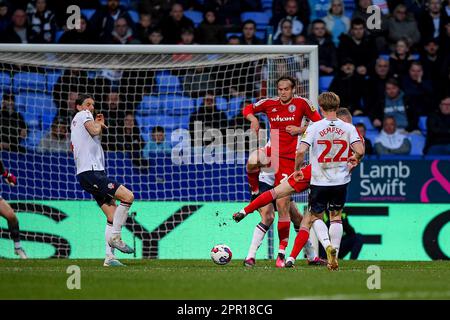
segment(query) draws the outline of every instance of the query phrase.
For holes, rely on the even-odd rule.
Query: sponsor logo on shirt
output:
[[[274,118],[270,118],[270,121],[277,122],[281,122],[294,121],[295,119],[295,117],[294,116],[290,117],[280,117],[278,114],[277,117]]]

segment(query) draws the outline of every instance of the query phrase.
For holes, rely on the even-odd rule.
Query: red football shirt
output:
[[[274,152],[278,149],[279,157],[294,159],[297,145],[298,137],[290,134],[285,130],[288,125],[301,126],[304,115],[313,122],[321,120],[321,116],[311,102],[307,99],[295,96],[289,103],[283,104],[279,98],[263,99],[254,104],[247,105],[243,110],[244,118],[248,115],[262,112],[266,114],[269,120],[271,133],[271,144],[272,152]]]

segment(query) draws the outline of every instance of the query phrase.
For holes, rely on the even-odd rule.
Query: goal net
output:
[[[0,194],[17,211],[21,229],[21,237],[30,257],[44,258],[51,257],[98,258],[103,256],[105,218],[89,194],[83,191],[77,182],[73,157],[70,148],[70,124],[75,111],[75,101],[81,93],[94,97],[96,112],[104,114],[108,128],[102,135],[102,144],[105,151],[107,175],[133,191],[136,199],[127,222],[124,240],[135,245],[138,258],[206,258],[213,244],[228,242],[238,257],[245,254],[255,223],[249,222],[231,225],[231,215],[250,199],[245,167],[249,152],[268,139],[263,129],[258,137],[250,135],[249,125],[240,112],[245,105],[267,97],[276,96],[275,80],[282,75],[290,75],[298,79],[297,94],[316,102],[317,96],[317,49],[312,46],[148,46],[82,46],[0,45],[0,98],[2,102],[1,135],[1,157],[6,167],[18,177],[18,184],[14,188],[2,183]],[[0,256],[12,257],[6,220],[0,219]],[[301,210],[306,199],[306,195],[296,195]],[[261,127],[268,128],[267,120],[260,115]],[[267,248],[261,248],[260,257],[267,257]],[[256,212],[251,218],[256,222],[259,217]]]

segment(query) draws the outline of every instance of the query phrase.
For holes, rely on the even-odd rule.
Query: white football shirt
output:
[[[351,176],[347,164],[348,159],[351,155],[351,144],[362,140],[354,126],[339,119],[333,120],[322,119],[309,125],[302,138],[301,142],[310,145],[310,159],[312,174],[311,181],[311,185],[322,186],[327,186],[342,185],[350,182]]]
[[[77,170],[76,175],[86,171],[90,171],[94,170],[97,171],[105,170],[105,159],[103,150],[101,145],[100,136],[96,136],[92,137],[84,125],[88,121],[94,121],[92,113],[88,110],[80,111],[76,114],[71,123],[71,141]]]

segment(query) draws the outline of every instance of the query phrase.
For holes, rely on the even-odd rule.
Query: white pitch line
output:
[[[412,299],[430,299],[437,298],[450,297],[450,291],[437,292],[415,291],[407,291],[403,292],[379,292],[355,294],[345,294],[325,295],[307,296],[289,297],[284,300],[347,300],[371,299],[397,299],[401,298]]]

